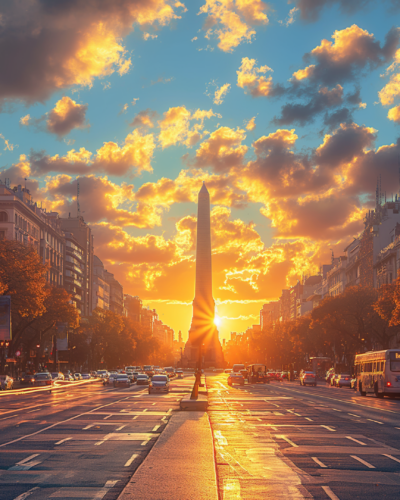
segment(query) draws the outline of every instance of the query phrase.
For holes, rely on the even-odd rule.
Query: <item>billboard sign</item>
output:
[[[0,296],[0,340],[12,340],[11,314],[11,296]]]
[[[56,347],[57,351],[63,351],[68,350],[68,323],[57,323]]]

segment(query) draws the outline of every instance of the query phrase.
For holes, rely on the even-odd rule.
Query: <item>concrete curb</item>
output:
[[[213,439],[207,414],[203,412],[181,412],[172,416],[167,426],[158,439],[147,457],[132,477],[127,485],[118,498],[120,500],[218,500],[218,494],[215,468]]]
[[[199,394],[197,399],[195,400],[190,399],[190,395],[184,397],[180,402],[180,409],[184,411],[206,411],[208,407],[208,400],[207,396]]]

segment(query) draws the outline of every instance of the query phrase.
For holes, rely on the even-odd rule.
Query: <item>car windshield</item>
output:
[[[165,382],[167,381],[167,377],[165,376],[157,375],[152,378],[152,381],[161,382]]]

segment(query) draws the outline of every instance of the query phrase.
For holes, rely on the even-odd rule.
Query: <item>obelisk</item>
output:
[[[212,268],[210,214],[210,198],[209,193],[204,182],[198,196],[198,211],[197,222],[195,296],[193,302],[193,316],[189,334],[189,338],[185,346],[184,356],[187,366],[194,367],[198,365],[201,355],[202,367],[224,367],[224,361],[221,344],[219,340],[217,327],[214,322],[215,314],[215,304],[212,292]]]

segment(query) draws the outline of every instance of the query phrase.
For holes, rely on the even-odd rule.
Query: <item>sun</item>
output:
[[[217,315],[215,315],[214,319],[214,323],[218,328],[221,324],[221,318]]]

